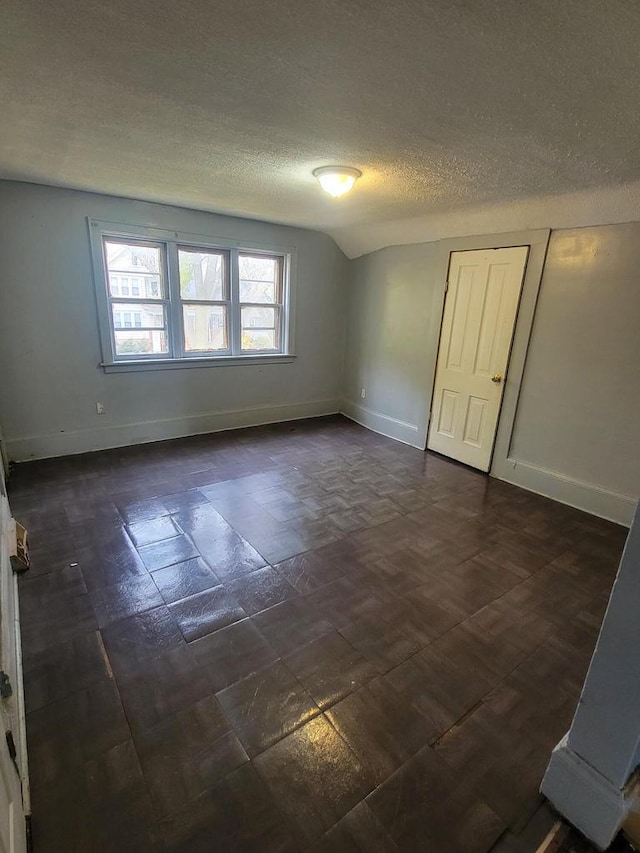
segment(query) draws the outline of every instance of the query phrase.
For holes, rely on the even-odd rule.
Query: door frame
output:
[[[426,450],[433,399],[446,293],[446,286],[452,253],[466,251],[528,246],[529,250],[515,323],[508,365],[508,379],[505,386],[495,435],[489,475],[502,479],[507,479],[506,475],[511,463],[509,457],[517,410],[540,287],[551,232],[548,228],[494,235],[453,238],[441,241],[438,246],[437,279],[440,283],[434,293],[431,312],[432,322],[429,337],[432,342],[430,349],[428,374],[430,386],[426,397],[426,409],[421,420],[424,425],[420,438],[422,448]]]

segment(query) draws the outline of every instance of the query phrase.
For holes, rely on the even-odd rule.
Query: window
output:
[[[160,289],[156,300],[122,300],[129,295],[129,276],[123,275],[132,265],[133,252],[138,250],[150,275],[161,275],[163,244],[144,243],[132,244],[125,241],[105,238],[103,242],[110,324],[114,357],[131,359],[143,356],[161,356],[169,353],[168,325],[166,319],[168,299],[161,297]]]
[[[230,348],[229,322],[230,294],[229,260],[228,253],[197,248],[178,246],[178,267],[180,279],[180,298],[182,305],[184,337],[184,348],[187,353],[203,353],[228,352]],[[209,331],[214,327],[219,330],[218,334],[212,336]]]
[[[276,256],[258,255],[246,253],[239,253],[239,289],[241,318],[242,346],[243,350],[278,350],[280,346],[280,335],[282,307],[282,258]]]
[[[215,363],[252,358],[289,360],[289,311],[291,251],[267,251],[262,248],[237,248],[234,244],[206,245],[195,241],[192,236],[136,228],[132,234],[113,233],[100,223],[91,222],[104,368],[122,363],[166,362],[199,363],[205,360]],[[160,233],[163,239],[147,239]]]

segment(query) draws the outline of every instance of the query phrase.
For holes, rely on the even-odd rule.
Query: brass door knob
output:
[[[501,383],[503,380],[503,376],[499,374],[494,374],[491,379],[491,381],[497,384]]]

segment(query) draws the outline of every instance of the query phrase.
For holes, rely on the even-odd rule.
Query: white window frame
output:
[[[101,366],[105,372],[117,372],[247,364],[285,363],[294,361],[293,341],[295,297],[296,250],[292,247],[215,237],[156,228],[101,221],[89,218],[88,220],[96,299],[98,326],[102,352]],[[161,272],[167,287],[166,298],[149,300],[164,305],[167,316],[168,354],[117,355],[108,288],[108,279],[103,244],[108,238],[162,244],[161,262],[164,266]],[[228,307],[228,350],[211,352],[187,352],[184,346],[183,305],[197,300],[182,300],[180,295],[178,257],[179,247],[225,252],[228,259],[230,289]],[[239,298],[238,256],[242,253],[282,258],[282,289],[280,346],[278,350],[255,350],[241,351],[241,304]],[[140,302],[140,297],[120,297],[112,297],[119,302]]]

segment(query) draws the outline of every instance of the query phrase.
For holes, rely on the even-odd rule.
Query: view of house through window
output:
[[[117,237],[104,237],[103,245],[110,327],[109,332],[115,358],[119,360],[138,360],[150,357],[231,356],[253,353],[280,353],[284,351],[283,330],[285,316],[284,285],[285,259],[283,255],[185,245],[175,241],[150,241]]]
[[[127,243],[105,239],[105,253],[115,350],[117,356],[163,355],[168,353],[168,344],[164,288],[162,272],[162,250],[160,246],[146,243]]]

